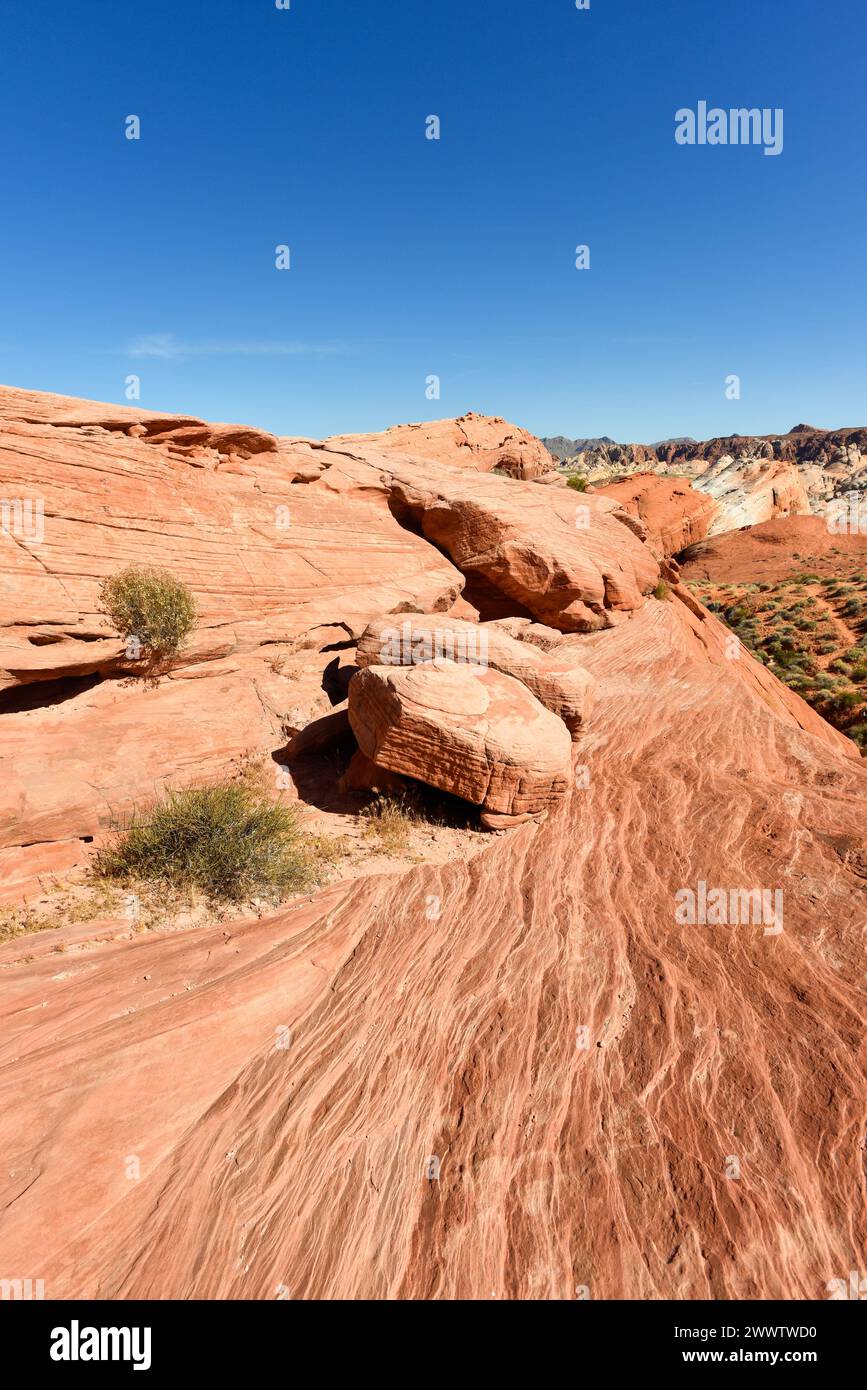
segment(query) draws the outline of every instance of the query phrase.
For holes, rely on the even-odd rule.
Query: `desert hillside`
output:
[[[825,1298],[828,1281],[864,1267],[864,950],[867,774],[857,747],[749,650],[685,583],[671,554],[713,532],[706,503],[634,487],[581,493],[558,483],[543,445],[515,425],[481,415],[319,441],[4,387],[0,391],[0,495],[11,502],[0,539],[0,885],[7,929],[0,950],[0,1243],[6,1268],[28,1270],[38,1248],[48,1298]],[[139,808],[175,789],[252,775],[324,851],[315,883],[283,898],[154,910],[146,885],[97,883],[98,858]],[[197,626],[172,660],[147,667],[106,615],[100,585],[131,564],[167,571],[195,595]],[[415,807],[390,840],[377,813]]]
[[[603,489],[629,487],[635,474],[659,478],[658,489],[688,486],[700,495],[690,506],[690,513],[705,511],[702,535],[692,534],[683,543],[783,517],[813,515],[834,518],[867,484],[867,428],[827,430],[800,423],[784,435],[748,436],[735,435],[702,441],[686,438],[671,439],[655,444],[619,444],[609,439],[571,440],[559,435],[544,441],[561,469]]]

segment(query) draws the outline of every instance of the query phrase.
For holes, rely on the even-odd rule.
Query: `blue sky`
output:
[[[785,430],[801,420],[824,426],[867,424],[864,252],[867,10],[849,0],[592,0],[587,12],[564,0],[296,0],[283,12],[270,0],[82,0],[4,0],[0,17],[0,99],[4,208],[0,232],[0,381],[121,403],[128,373],[141,376],[141,405],[317,436],[475,410],[503,415],[541,434],[608,435],[627,440]],[[775,158],[752,146],[677,146],[674,111],[705,99],[711,106],[784,108],[784,150]],[[290,245],[292,270],[274,269],[276,245]],[[590,270],[575,270],[576,244],[590,245]],[[141,117],[141,140],[124,138],[127,115]],[[727,375],[741,377],[741,400],[725,399]],[[425,118],[440,116],[441,140],[425,139]],[[441,377],[441,399],[425,398],[429,375]]]

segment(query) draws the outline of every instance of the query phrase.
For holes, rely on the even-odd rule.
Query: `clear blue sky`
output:
[[[505,415],[537,432],[636,439],[784,430],[802,420],[824,426],[867,424],[864,243],[867,224],[867,7],[850,0],[599,0],[580,13],[572,0],[293,0],[287,12],[267,0],[4,0],[0,14],[0,131],[4,194],[0,241],[0,381],[119,402],[128,372],[141,375],[142,405],[317,436],[475,410]],[[674,111],[705,99],[712,105],[784,108],[784,151],[776,158],[755,147],[678,147]],[[292,270],[274,269],[276,244],[291,246]],[[591,270],[574,269],[576,243],[590,244]],[[141,116],[141,141],[124,138],[126,115]],[[424,139],[428,114],[442,118],[440,142]],[[728,373],[741,376],[741,400],[724,398]],[[441,400],[425,399],[425,379],[441,376]]]

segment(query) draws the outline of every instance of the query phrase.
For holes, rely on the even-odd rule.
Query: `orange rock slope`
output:
[[[275,750],[293,698],[317,712],[336,630],[348,644],[382,613],[446,612],[474,581],[513,619],[537,618],[536,636],[578,650],[595,688],[592,713],[572,747],[571,787],[545,818],[492,837],[474,857],[336,884],[258,921],[136,936],[119,920],[21,938],[0,947],[0,1264],[4,1274],[45,1278],[47,1297],[160,1298],[816,1298],[865,1262],[863,959],[867,775],[852,746],[729,640],[731,635],[680,587],[652,598],[659,570],[634,525],[609,499],[588,497],[577,527],[558,491],[499,477],[471,479],[454,464],[378,451],[375,446],[276,440],[251,453],[251,434],[75,402],[4,392],[3,488],[45,498],[45,542],[31,547],[0,536],[4,580],[13,587],[4,620],[7,713],[1,715],[5,844],[22,858],[37,844],[81,844],[104,804],[149,780],[208,773],[246,743]],[[169,563],[192,582],[207,610],[197,655],[147,693],[101,669],[76,677],[90,636],[111,637],[93,611],[97,578],[127,557]],[[713,890],[734,890],[725,915],[699,908]],[[743,908],[751,889],[772,895],[773,914]],[[59,676],[24,659],[56,650]],[[274,506],[290,505],[294,524],[276,534]],[[271,672],[264,655],[276,642],[285,665]]]

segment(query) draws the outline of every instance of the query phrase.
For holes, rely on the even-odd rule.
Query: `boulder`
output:
[[[437,659],[419,666],[370,665],[353,676],[349,689],[349,720],[361,751],[379,766],[455,794],[489,812],[511,816],[533,815],[556,803],[568,788],[571,774],[570,736],[562,721],[540,703],[522,683],[498,671]]]
[[[473,601],[473,585],[480,580],[511,600],[512,610],[563,632],[587,632],[615,626],[616,614],[638,610],[659,579],[659,566],[635,528],[643,532],[643,523],[610,498],[563,489],[522,485],[490,474],[468,480],[460,473],[432,475],[430,467],[397,458],[391,464],[387,480],[392,510],[407,526],[417,528],[442,551],[467,578],[469,599]]]
[[[525,685],[540,702],[563,720],[573,737],[577,737],[589,714],[592,704],[593,681],[574,648],[563,648],[556,652],[547,652],[530,643],[516,640],[498,623],[473,624],[441,613],[400,618],[390,615],[378,618],[369,624],[359,641],[356,660],[360,668],[375,665],[414,666],[441,657],[457,662],[487,667],[512,677]]]

